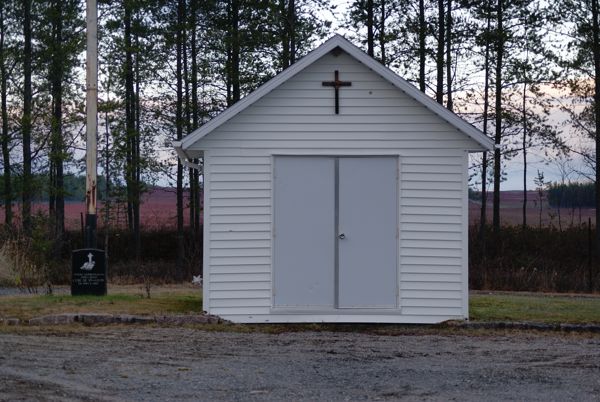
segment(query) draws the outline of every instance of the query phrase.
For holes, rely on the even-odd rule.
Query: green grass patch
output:
[[[525,321],[547,323],[600,324],[600,298],[596,297],[568,296],[562,296],[534,294],[492,294],[488,295],[482,294],[471,294],[470,299],[470,319],[474,321]]]
[[[152,287],[151,298],[144,297],[145,293],[141,286],[129,286],[109,286],[109,295],[102,297],[95,296],[43,295],[33,295],[5,296],[0,299],[0,317],[7,318],[12,317],[24,320],[50,314],[77,313],[133,314],[138,315],[197,314],[202,313],[202,299],[200,290],[186,285],[164,286]],[[478,293],[470,295],[470,312],[472,321],[523,321],[547,323],[600,324],[600,297],[587,297],[581,296],[507,293],[493,294]],[[297,325],[260,325],[261,331],[277,333],[281,332],[315,330],[345,330],[361,331],[362,324],[299,324]],[[366,326],[370,331],[395,332],[394,326],[386,325]],[[244,332],[254,332],[256,326],[241,325],[237,330]],[[233,326],[225,325],[231,330]],[[415,326],[409,326],[413,331]]]
[[[198,314],[202,312],[201,293],[198,289],[158,289],[152,293],[150,298],[145,297],[139,287],[126,287],[122,286],[106,296],[37,295],[24,295],[5,297],[0,298],[0,317],[12,317],[24,320],[45,315],[67,313],[94,313],[117,314],[150,315],[177,314]]]

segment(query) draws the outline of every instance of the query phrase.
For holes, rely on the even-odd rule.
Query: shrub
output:
[[[7,278],[7,282],[31,293],[37,293],[40,287],[44,287],[47,293],[52,293],[52,284],[65,282],[68,273],[67,264],[62,259],[59,251],[57,252],[58,241],[53,234],[52,226],[48,217],[42,214],[38,214],[32,217],[30,232],[4,230],[2,234],[2,243],[0,249],[0,258],[2,270]]]
[[[470,227],[470,247],[469,266],[470,289],[523,291],[568,292],[585,292],[599,288],[596,264],[597,259],[592,250],[588,249],[589,237],[594,235],[586,226],[569,228],[561,231],[554,228],[537,228],[529,227],[525,229],[519,226],[504,226],[496,235],[488,226],[482,240],[477,227]]]

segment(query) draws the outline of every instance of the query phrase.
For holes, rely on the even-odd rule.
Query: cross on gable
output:
[[[322,85],[325,86],[334,87],[335,91],[335,114],[339,114],[339,89],[342,87],[347,86],[351,86],[351,82],[345,81],[340,81],[339,78],[339,71],[335,69],[334,81],[326,81],[322,82]]]

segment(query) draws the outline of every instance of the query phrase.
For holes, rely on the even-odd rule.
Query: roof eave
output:
[[[190,158],[189,157],[185,151],[182,146],[182,142],[183,141],[179,140],[177,141],[173,141],[172,140],[171,145],[175,150],[178,157],[181,161],[186,161]]]

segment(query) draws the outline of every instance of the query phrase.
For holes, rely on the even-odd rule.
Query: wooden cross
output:
[[[334,87],[335,91],[335,114],[339,114],[339,91],[340,87],[351,86],[351,82],[340,81],[339,78],[339,71],[335,69],[335,80],[333,81],[326,81],[322,82],[322,85],[325,86]]]

